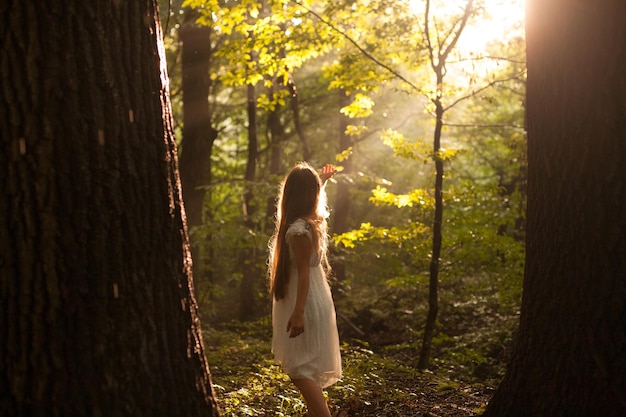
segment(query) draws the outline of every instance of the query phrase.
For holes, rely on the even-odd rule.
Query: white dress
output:
[[[286,329],[296,301],[298,274],[291,243],[296,235],[305,235],[312,239],[311,227],[304,219],[296,219],[286,230],[286,241],[289,247],[290,265],[290,274],[286,297],[278,301],[273,300],[272,316],[273,328],[272,350],[276,361],[291,378],[296,379],[306,378],[314,380],[322,388],[328,387],[339,380],[342,376],[340,352],[335,310],[330,289],[320,262],[320,254],[314,253],[311,258],[310,269],[310,282],[304,314],[304,333],[292,339]]]

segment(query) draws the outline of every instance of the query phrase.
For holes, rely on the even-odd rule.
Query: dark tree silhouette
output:
[[[191,266],[167,87],[168,83],[156,1],[117,1],[49,0],[43,8],[31,2],[9,0],[0,6],[2,16],[0,64],[0,415],[22,416],[27,415],[121,415],[218,416],[202,342],[193,291]]]
[[[626,36],[626,2],[607,0],[584,2],[568,0],[529,0],[527,14],[527,49],[528,71],[527,99],[528,139],[528,169],[527,252],[520,326],[507,373],[484,415],[489,416],[626,416]]]

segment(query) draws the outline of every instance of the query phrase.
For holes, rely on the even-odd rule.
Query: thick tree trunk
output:
[[[0,326],[0,415],[32,415],[218,415],[204,353],[193,291],[190,259],[171,122],[164,54],[155,2],[83,1],[49,0],[43,10],[32,2],[16,1],[3,2],[0,11],[4,19],[0,57]]]
[[[527,255],[519,333],[506,375],[490,404],[484,416],[625,416],[626,410],[626,163],[626,3],[619,1],[582,2],[569,0],[529,0],[527,19],[528,88],[528,190]]]

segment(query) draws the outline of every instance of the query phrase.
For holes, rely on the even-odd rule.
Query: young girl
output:
[[[276,228],[270,248],[270,291],[273,297],[272,321],[273,325],[272,348],[276,361],[290,377],[302,394],[312,417],[331,417],[330,411],[324,397],[322,389],[331,385],[341,378],[341,361],[335,311],[330,289],[326,279],[327,262],[326,255],[327,246],[326,199],[323,187],[326,181],[337,172],[330,164],[324,167],[320,175],[307,163],[299,163],[288,173],[281,187],[277,209]]]

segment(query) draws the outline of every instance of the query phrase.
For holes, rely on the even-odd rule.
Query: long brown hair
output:
[[[320,253],[324,268],[328,269],[328,263],[326,257],[326,200],[322,182],[316,171],[308,163],[302,162],[295,165],[286,176],[281,185],[278,198],[275,231],[270,244],[269,274],[270,292],[277,301],[286,296],[288,290],[289,272],[289,253],[285,244],[285,234],[288,227],[295,220],[302,218],[312,226],[313,249]]]

